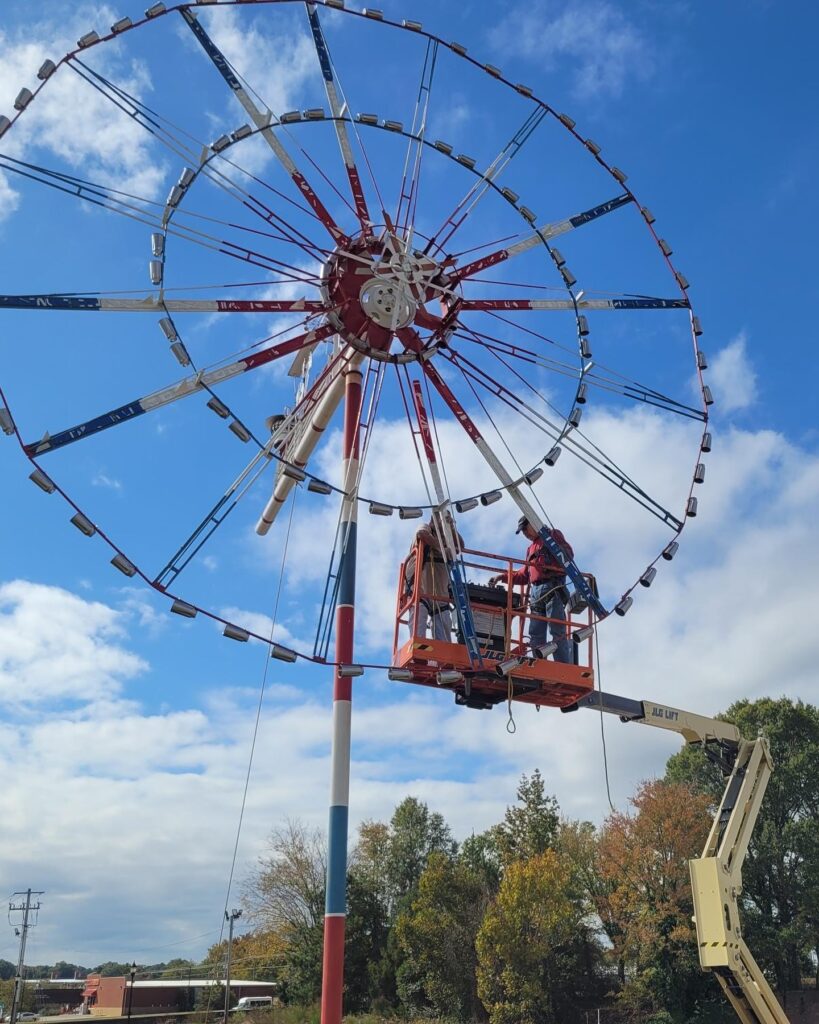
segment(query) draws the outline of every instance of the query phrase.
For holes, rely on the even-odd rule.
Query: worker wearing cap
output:
[[[530,542],[523,567],[511,575],[511,585],[529,585],[529,606],[531,615],[543,617],[530,619],[529,638],[531,650],[536,652],[546,644],[547,624],[552,638],[557,645],[554,655],[555,662],[572,663],[571,652],[566,629],[566,603],[568,596],[565,584],[565,569],[555,558],[536,529],[531,525],[525,516],[521,516],[515,533],[522,533]],[[547,531],[569,559],[573,558],[573,551],[561,531],[546,527]],[[490,585],[505,582],[506,574],[496,576],[489,580]]]
[[[412,587],[415,573],[415,557],[418,542],[422,542],[424,546],[420,585],[421,596],[416,609],[412,633],[416,636],[424,636],[430,623],[432,628],[432,635],[435,640],[452,641],[452,624],[451,605],[449,601],[449,575],[446,561],[460,554],[464,547],[463,539],[458,532],[451,512],[447,508],[444,512],[436,511],[428,522],[417,531],[414,544],[405,569],[405,576],[408,587]],[[455,545],[455,552],[447,551],[451,544]]]

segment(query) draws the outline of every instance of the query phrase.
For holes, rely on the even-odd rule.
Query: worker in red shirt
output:
[[[568,594],[565,584],[566,576],[565,571],[546,546],[541,536],[524,515],[518,521],[516,533],[523,533],[529,542],[524,567],[511,575],[511,585],[529,585],[529,608],[532,615],[543,617],[530,619],[529,639],[531,650],[535,653],[546,644],[547,624],[551,635],[557,646],[553,656],[556,662],[573,663],[566,627],[566,605]],[[568,559],[573,559],[573,550],[560,530],[546,528]],[[490,578],[489,585],[506,582],[506,574]]]

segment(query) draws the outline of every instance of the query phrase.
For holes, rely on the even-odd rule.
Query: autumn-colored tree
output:
[[[417,893],[411,903],[398,917],[395,924],[396,939],[403,956],[398,975],[398,990],[403,1004],[410,1010],[433,1013],[442,1017],[472,1021],[485,1019],[486,1015],[477,993],[475,942],[489,898],[484,878],[461,862],[433,852],[420,879]]]
[[[251,922],[262,929],[280,932],[289,928],[310,927],[323,921],[326,866],[326,840],[320,829],[310,829],[298,820],[288,820],[284,826],[273,830],[269,839],[267,851],[259,858],[255,869],[244,883],[242,893],[243,905]]]
[[[632,801],[635,814],[616,813],[610,816],[603,827],[599,850],[599,870],[607,888],[601,901],[601,917],[605,915],[613,927],[614,954],[628,966],[628,979],[622,993],[623,1003],[642,1012],[663,1009],[690,1019],[705,990],[698,965],[696,941],[692,920],[693,909],[687,860],[700,854],[710,826],[709,797],[695,793],[683,785],[654,781],[643,784]]]
[[[478,992],[493,1024],[566,1024],[578,1019],[580,995],[587,979],[578,939],[584,934],[582,909],[571,899],[572,869],[568,861],[551,849],[524,859],[511,862],[505,870],[496,899],[487,911],[477,937],[478,971]]]
[[[279,980],[287,944],[285,939],[280,932],[259,930],[243,935],[234,937],[231,954],[231,976],[235,979]],[[218,975],[226,962],[227,948],[227,938],[210,947],[203,963],[215,967],[214,975]]]

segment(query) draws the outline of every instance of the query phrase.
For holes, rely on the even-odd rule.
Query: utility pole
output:
[[[243,911],[234,908],[230,914],[225,910],[225,918],[229,923],[229,936],[226,962],[225,981],[225,999],[224,1018],[225,1024],[227,1024],[230,1007],[230,981],[231,961],[234,921],[240,917]]]
[[[20,929],[15,927],[15,933],[20,936],[20,945],[17,969],[15,976],[11,1008],[9,1016],[9,1024],[15,1024],[22,1000],[23,990],[23,984],[24,962],[28,928],[36,924],[36,917],[41,905],[39,901],[32,905],[32,896],[36,898],[43,895],[43,891],[34,892],[29,888],[26,892],[14,892],[9,902],[9,921],[11,925],[11,913],[16,912],[22,912],[23,916]],[[14,903],[15,897],[25,897],[25,902]],[[34,922],[30,921],[32,913],[35,918]]]

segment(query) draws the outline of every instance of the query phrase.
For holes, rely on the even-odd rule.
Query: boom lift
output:
[[[636,722],[680,733],[688,745],[700,746],[711,761],[717,764],[728,781],[701,857],[689,861],[700,964],[705,971],[712,971],[743,1024],[788,1024],[788,1019],[742,937],[737,899],[742,890],[742,866],[772,769],[768,740],[762,737],[744,741],[735,725],[648,701],[638,701],[594,690],[561,711],[567,712],[586,707],[617,715],[624,722]]]

